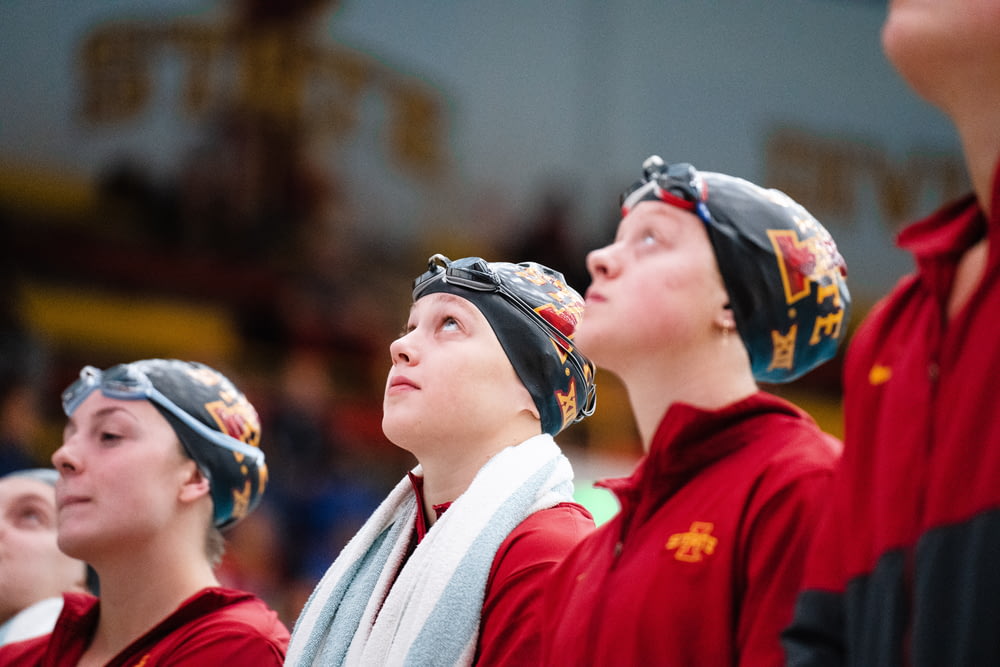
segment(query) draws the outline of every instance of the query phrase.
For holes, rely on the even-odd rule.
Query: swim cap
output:
[[[437,253],[428,259],[429,270],[414,281],[413,300],[438,291],[453,294],[472,302],[487,319],[523,385],[527,388],[539,412],[543,431],[554,436],[567,426],[592,414],[596,404],[595,369],[592,363],[579,352],[572,340],[583,311],[584,302],[581,296],[566,283],[561,273],[534,262],[511,263],[489,262],[479,257],[467,257],[453,262]]]

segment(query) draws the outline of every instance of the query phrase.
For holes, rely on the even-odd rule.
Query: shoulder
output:
[[[770,473],[780,470],[792,477],[815,472],[828,473],[834,468],[842,453],[843,445],[839,439],[821,429],[809,414],[796,405],[769,393],[759,392],[756,398],[758,411],[754,415],[754,419],[729,437],[743,437],[748,446],[743,449],[746,456],[758,459],[763,466],[763,472]]]
[[[226,602],[203,616],[202,621],[203,626],[225,625],[231,627],[238,627],[250,634],[258,634],[264,636],[287,634],[287,630],[274,611],[262,600],[253,594],[227,589],[213,589],[215,593]]]
[[[40,664],[48,645],[51,635],[45,635],[0,646],[0,665],[23,665],[27,667],[36,664]]]
[[[587,509],[575,502],[564,502],[549,508],[537,511],[525,518],[510,534],[501,547],[501,551],[505,548],[516,548],[520,550],[534,549],[543,552],[550,552],[557,557],[564,555],[565,549],[570,548],[595,529],[594,519]]]
[[[177,643],[189,651],[196,647],[200,651],[210,646],[213,655],[237,655],[284,656],[289,640],[289,632],[276,613],[262,600],[250,594],[226,589],[211,589],[214,606],[184,626],[184,630]]]
[[[595,529],[593,517],[583,506],[573,502],[565,502],[544,510],[540,510],[528,516],[511,532],[501,545],[494,560],[493,574],[500,576],[516,571],[540,569],[548,569],[564,558],[568,552]]]

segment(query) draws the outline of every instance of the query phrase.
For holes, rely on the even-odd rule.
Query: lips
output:
[[[411,390],[416,390],[420,389],[419,385],[408,377],[401,375],[391,377],[387,389],[387,393],[396,393]]]
[[[592,289],[587,289],[585,297],[585,303],[592,303],[605,302],[606,298],[602,294],[597,291]]]
[[[66,508],[86,503],[91,500],[85,496],[68,495],[57,498],[57,509],[61,511]]]

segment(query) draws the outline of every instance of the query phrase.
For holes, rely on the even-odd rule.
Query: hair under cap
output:
[[[833,357],[847,332],[851,299],[846,282],[847,266],[828,231],[804,208],[781,191],[763,188],[743,179],[719,173],[699,171],[687,163],[665,164],[659,156],[652,156],[643,163],[644,177],[622,196],[623,215],[642,200],[658,200],[690,211],[704,221],[729,298],[738,331],[748,352],[754,377],[761,382],[779,383],[794,380]]]
[[[543,432],[555,435],[569,425],[593,413],[596,402],[593,365],[571,342],[583,312],[583,298],[567,285],[561,273],[535,262],[510,263],[488,262],[475,256],[453,261],[438,253],[428,260],[429,270],[414,281],[413,300],[438,292],[449,293],[470,301],[487,319],[523,385],[527,389],[539,411]]]

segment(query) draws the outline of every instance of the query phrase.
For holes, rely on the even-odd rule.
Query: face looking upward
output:
[[[524,411],[539,415],[530,396],[518,377],[485,316],[468,300],[448,293],[433,293],[419,299],[413,304],[405,333],[390,345],[392,364],[387,380],[383,406],[383,429],[389,440],[419,456],[421,452],[457,441],[471,444],[489,441],[501,434],[515,416]]]
[[[664,355],[682,360],[694,346],[702,345],[718,331],[723,316],[731,316],[726,308],[728,298],[704,224],[694,214],[661,202],[645,201],[638,204],[622,219],[614,243],[589,253],[586,263],[593,280],[586,296],[585,312],[574,341],[600,366],[618,374],[637,364],[644,365]]]
[[[128,553],[130,548],[138,549],[156,538],[176,513],[197,470],[195,462],[186,456],[172,427],[150,402],[143,400],[121,400],[108,398],[99,391],[93,391],[67,421],[62,445],[51,458],[61,475],[56,489],[60,548],[96,565],[103,553]]]
[[[67,591],[75,590],[82,591],[84,587],[85,567],[83,563],[61,552],[57,545],[56,505],[54,489],[49,483],[28,477],[10,476],[0,480],[0,624],[23,609],[43,599],[58,596]]]

